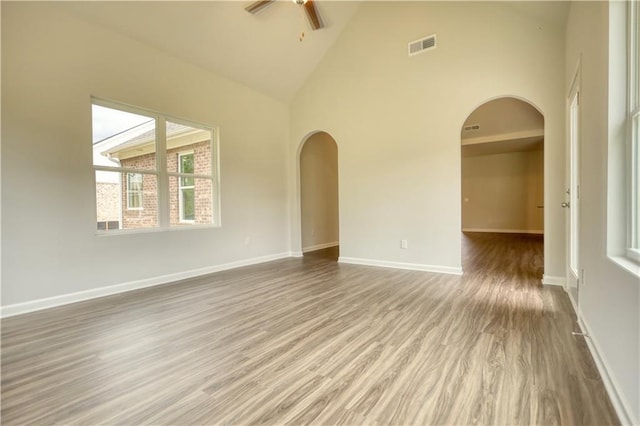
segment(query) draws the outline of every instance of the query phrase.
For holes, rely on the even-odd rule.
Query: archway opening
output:
[[[461,162],[462,184],[461,193],[463,245],[463,261],[466,270],[475,265],[469,258],[483,258],[481,253],[472,253],[475,241],[493,239],[497,241],[529,240],[537,244],[536,257],[540,258],[532,272],[541,276],[543,267],[544,205],[544,117],[534,106],[525,101],[511,97],[501,97],[487,102],[478,107],[466,119],[461,130]]]
[[[332,136],[325,132],[317,132],[308,137],[301,149],[299,158],[300,166],[300,184],[301,244],[303,255],[307,257],[323,257],[337,260],[339,256],[339,210],[338,187],[338,147]]]

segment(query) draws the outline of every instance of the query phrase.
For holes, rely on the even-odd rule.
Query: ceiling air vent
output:
[[[464,131],[471,131],[478,130],[480,129],[480,125],[476,124],[472,125],[470,125],[464,126]]]
[[[428,36],[418,40],[410,42],[408,45],[409,53],[409,57],[435,48],[436,46],[436,34],[432,35]]]

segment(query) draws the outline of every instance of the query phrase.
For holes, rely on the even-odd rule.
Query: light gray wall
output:
[[[580,288],[579,303],[580,314],[591,335],[590,340],[598,350],[619,396],[635,425],[640,421],[640,279],[607,256],[607,239],[615,235],[607,233],[607,214],[618,217],[616,211],[625,208],[621,205],[613,206],[607,213],[607,161],[608,141],[615,142],[609,136],[609,116],[609,77],[608,73],[609,53],[609,31],[617,29],[609,27],[609,4],[605,2],[573,2],[568,20],[566,50],[565,94],[569,92],[577,65],[581,61],[580,127],[581,161],[580,242],[580,263],[584,271],[584,279]],[[609,171],[613,177],[620,167],[611,163]],[[621,102],[626,102],[623,95]]]
[[[461,267],[461,160],[460,131],[465,120],[477,107],[494,98],[509,96],[526,99],[543,113],[545,120],[545,205],[558,205],[563,201],[564,157],[564,33],[498,2],[364,2],[346,29],[299,92],[292,103],[290,156],[293,160],[301,142],[312,131],[325,130],[340,143],[340,234],[341,256],[360,259],[457,268]],[[564,278],[564,213],[558,208],[545,210],[545,274]],[[299,250],[301,237],[296,183],[292,181],[289,191],[293,199],[291,240],[293,251]],[[437,33],[437,49],[408,58],[407,42]],[[408,250],[401,249],[400,239],[408,239]],[[296,164],[292,159],[290,166],[294,177]]]
[[[300,154],[300,180],[302,235],[302,251],[307,251],[315,247],[339,242],[338,209],[338,150],[335,142],[330,135],[324,132],[312,134],[305,143]]]
[[[286,148],[288,141],[288,106],[231,81],[216,76],[145,45],[64,13],[60,4],[54,2],[28,3],[2,3],[2,264],[2,304],[8,305],[169,274],[199,269],[241,260],[289,252]],[[91,148],[91,95],[162,112],[220,128],[221,212],[222,228],[96,237],[95,187]]]
[[[502,232],[520,232],[543,233],[544,228],[543,217],[544,210],[538,207],[544,205],[544,189],[543,185],[544,159],[543,151],[530,151],[466,157],[462,157],[462,230],[478,230]]]

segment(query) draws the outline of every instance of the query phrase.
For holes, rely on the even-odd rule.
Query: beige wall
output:
[[[458,272],[461,267],[461,161],[460,130],[467,117],[479,106],[491,99],[508,96],[526,99],[540,110],[545,118],[545,206],[552,205],[557,208],[545,209],[545,275],[564,277],[564,213],[559,206],[564,196],[564,31],[527,16],[500,2],[363,2],[351,22],[295,97],[291,107],[291,175],[296,176],[296,154],[306,135],[317,130],[328,131],[340,145],[340,246],[342,259],[443,271]],[[300,250],[300,229],[298,189],[294,180],[290,185],[292,204],[292,251]],[[407,42],[437,33],[437,49],[408,58]],[[401,239],[408,239],[408,249],[401,249]]]
[[[465,157],[462,158],[462,229],[470,231],[518,232],[543,233],[543,210],[537,207],[544,205],[544,156],[543,151],[529,151]]]
[[[337,244],[339,239],[338,208],[338,154],[337,145],[330,135],[324,132],[320,132],[311,136],[305,143],[300,154],[300,182],[302,233],[302,251],[309,251],[314,248],[325,247],[330,244]]]
[[[578,314],[590,337],[585,341],[597,351],[595,357],[606,369],[603,380],[615,389],[610,394],[624,424],[640,424],[640,278],[632,272],[633,267],[623,266],[615,257],[625,244],[615,232],[624,222],[624,203],[615,191],[615,185],[607,186],[622,177],[623,165],[614,161],[624,134],[624,127],[616,113],[625,111],[625,95],[618,93],[618,87],[625,78],[615,74],[625,69],[608,68],[609,54],[626,56],[625,43],[624,15],[613,25],[609,25],[609,11],[624,13],[625,2],[572,2],[567,26],[566,53],[565,93],[569,93],[577,65],[581,62],[580,95],[580,118],[581,176],[579,260],[583,273],[578,300]],[[612,227],[607,228],[607,217],[613,218]],[[616,36],[616,41],[609,42],[610,35]],[[636,274],[640,273],[639,267],[635,266]],[[611,161],[608,165],[608,154]]]
[[[287,157],[289,106],[236,83],[220,77],[148,46],[66,13],[64,4],[53,2],[2,2],[2,265],[2,306],[193,271],[209,270],[219,265],[259,258],[287,255],[289,250],[288,228]],[[96,236],[95,178],[92,165],[91,95],[156,111],[218,128],[220,132],[221,227],[122,235]]]
[[[477,130],[465,131],[463,128],[461,133],[463,140],[470,138],[485,137],[502,135],[527,131],[544,130],[544,123],[542,115],[531,105],[518,99],[510,98],[507,97],[498,99],[488,102],[477,109],[466,119],[464,126],[478,124],[481,128]]]

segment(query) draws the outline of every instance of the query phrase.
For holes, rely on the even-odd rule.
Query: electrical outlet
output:
[[[311,234],[311,236],[315,236],[315,229],[312,229]]]
[[[403,249],[407,249],[408,247],[408,241],[403,239],[402,241],[401,239],[401,248]]]
[[[251,238],[248,236],[246,236],[244,242],[245,246],[249,246],[251,242]]]

